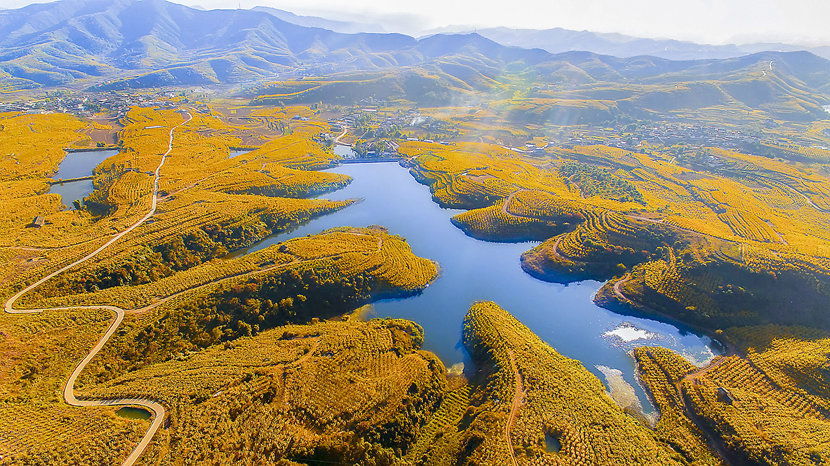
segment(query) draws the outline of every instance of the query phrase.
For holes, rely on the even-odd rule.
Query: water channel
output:
[[[711,359],[715,350],[711,340],[668,324],[648,319],[620,315],[594,305],[592,298],[602,283],[590,280],[564,285],[537,280],[520,269],[520,254],[539,243],[495,243],[473,239],[451,224],[450,217],[463,211],[441,208],[432,201],[428,187],[420,184],[401,165],[388,163],[345,164],[328,171],[352,176],[353,181],[343,189],[321,196],[331,200],[360,199],[358,203],[336,212],[316,219],[292,231],[267,238],[243,253],[249,253],[295,237],[318,233],[332,227],[382,225],[407,239],[415,254],[436,261],[440,267],[440,276],[421,294],[410,298],[382,300],[374,303],[368,317],[393,317],[410,319],[420,324],[425,330],[424,348],[437,354],[448,368],[458,363],[471,367],[469,357],[461,342],[462,320],[469,306],[477,300],[493,300],[521,321],[560,353],[579,360],[600,379],[614,385],[623,380],[634,387],[634,392],[647,413],[654,411],[634,376],[634,362],[628,351],[638,346],[657,345],[674,349],[699,365]]]

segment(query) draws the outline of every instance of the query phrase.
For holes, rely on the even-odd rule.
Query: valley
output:
[[[506,46],[475,34],[438,34],[417,39],[399,34],[345,34],[288,22],[268,10],[198,10],[160,0],[72,3],[55,13],[39,5],[0,12],[6,54],[0,57],[0,233],[0,464],[458,464],[822,464],[830,462],[830,113],[830,62],[807,52],[768,52],[717,59],[675,61],[647,56],[621,58],[576,51],[557,53]],[[93,24],[120,24],[130,15],[145,28],[93,28]],[[182,32],[214,28],[200,39]]]

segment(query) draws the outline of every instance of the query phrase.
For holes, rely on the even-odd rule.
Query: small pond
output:
[[[247,153],[255,149],[236,149],[234,150],[230,150],[229,155],[229,159],[232,159],[236,157]]]
[[[94,169],[106,159],[117,154],[118,150],[92,150],[86,151],[69,152],[59,166],[58,172],[52,177],[56,180],[77,178],[91,176]],[[74,209],[73,202],[77,200],[81,202],[83,198],[93,192],[93,184],[91,179],[72,181],[52,185],[48,192],[61,195],[62,202],[68,209]]]
[[[151,418],[151,413],[145,409],[141,408],[133,407],[122,407],[116,411],[116,415],[124,418],[131,419],[145,420]]]

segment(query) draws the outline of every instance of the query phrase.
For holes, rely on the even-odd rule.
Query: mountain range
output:
[[[646,55],[675,60],[717,59],[730,58],[762,52],[771,51],[784,52],[807,51],[830,60],[830,46],[810,47],[780,43],[762,43],[714,45],[667,39],[655,39],[635,37],[616,33],[602,33],[555,28],[543,30],[500,28],[475,29],[476,33],[502,44],[530,48],[541,48],[552,53],[560,53],[574,50],[589,51],[599,54],[627,57]]]
[[[486,53],[489,60],[509,61],[526,59],[530,62],[540,61],[548,55],[543,51],[500,46],[494,42],[472,35],[436,36],[421,40],[400,34],[343,34],[320,28],[301,26],[281,20],[269,12],[249,10],[199,10],[161,0],[65,0],[48,4],[33,4],[17,10],[0,11],[0,70],[6,86],[32,87],[109,82],[116,81],[127,87],[255,81],[287,71],[310,70],[317,73],[421,64],[437,56],[467,51],[473,56]]]
[[[585,51],[554,53],[541,49],[505,45],[477,33],[437,34],[418,39],[395,33],[343,33],[317,26],[346,29],[358,26],[262,8],[251,10],[200,10],[161,0],[64,0],[47,4],[33,4],[20,9],[0,11],[0,81],[3,89],[64,87],[107,89],[141,88],[174,85],[242,84],[255,89],[259,83],[343,73],[396,73],[408,95],[425,92],[437,97],[452,92],[490,91],[504,72],[528,72],[537,85],[532,95],[540,99],[626,100],[664,109],[689,103],[700,106],[737,102],[752,108],[763,106],[779,118],[812,119],[827,115],[821,108],[830,98],[830,62],[809,52],[763,52],[725,59],[671,60],[654,56],[617,57]],[[545,40],[542,34],[536,39],[548,49],[576,47],[577,39]]]
[[[541,29],[521,29],[501,27],[474,29],[468,26],[448,26],[432,30],[424,29],[405,33],[419,37],[438,34],[475,33],[502,44],[527,48],[540,48],[555,54],[570,51],[589,51],[594,53],[619,57],[630,57],[646,55],[675,60],[717,59],[730,58],[767,51],[788,52],[805,50],[830,60],[830,46],[808,46],[775,42],[716,45],[669,39],[644,38],[617,33],[607,33],[559,28]],[[253,9],[267,12],[285,21],[304,26],[318,27],[344,33],[375,32],[401,32],[413,30],[413,25],[418,23],[417,18],[409,18],[406,25],[387,17],[385,26],[376,22],[343,21],[313,16],[301,16],[284,10],[262,7]],[[330,16],[337,16],[336,12],[331,12]]]
[[[251,10],[268,13],[284,21],[301,26],[321,28],[345,34],[368,33],[386,33],[391,32],[382,25],[377,23],[336,20],[316,16],[300,15],[284,10],[262,6],[255,6]]]

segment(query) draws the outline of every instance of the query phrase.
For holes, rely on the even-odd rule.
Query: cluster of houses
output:
[[[97,93],[79,94],[70,94],[62,92],[57,92],[52,95],[46,93],[43,98],[14,102],[0,102],[0,112],[49,113],[53,112],[74,114],[79,117],[91,117],[96,114],[105,111],[114,118],[121,119],[133,106],[175,109],[181,104],[171,100],[175,97],[175,93],[162,91],[155,93],[134,93],[110,91]],[[210,113],[208,105],[195,103],[191,105],[200,113]]]
[[[414,109],[385,112],[374,106],[361,106],[340,117],[330,119],[331,130],[336,133],[347,127],[352,134],[361,135],[368,132],[372,135],[369,139],[375,138],[375,142],[366,146],[372,146],[361,156],[370,157],[388,157],[397,156],[399,145],[398,139],[402,137],[402,130],[409,128],[420,128],[423,132],[432,129],[437,124],[444,123],[430,117],[426,117]],[[419,138],[410,136],[402,138],[407,141],[419,141],[449,145],[448,141],[438,141],[424,137]]]
[[[421,113],[415,110],[398,110],[394,112],[385,112],[374,106],[361,106],[353,109],[348,113],[338,118],[329,119],[329,123],[337,130],[347,127],[355,129],[364,128],[372,126],[377,133],[393,133],[403,128],[419,126],[432,119],[422,116]]]
[[[665,123],[657,125],[642,125],[632,129],[606,128],[580,129],[579,133],[572,134],[563,143],[573,145],[602,144],[628,150],[636,150],[645,143],[669,146],[677,144],[695,144],[720,147],[728,149],[740,149],[751,143],[759,141],[756,137],[731,128],[694,124],[674,123]]]

